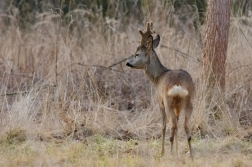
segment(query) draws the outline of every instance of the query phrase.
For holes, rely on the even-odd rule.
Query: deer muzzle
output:
[[[134,67],[129,63],[127,61],[126,66],[130,67]]]

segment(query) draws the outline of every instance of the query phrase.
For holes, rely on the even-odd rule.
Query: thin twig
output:
[[[59,51],[58,42],[60,33],[61,25],[61,19],[62,21],[61,14],[62,8],[62,4],[61,2],[61,7],[59,13],[60,17],[58,31],[56,38],[55,49],[55,80],[57,85],[58,83],[58,49]]]
[[[252,48],[252,46],[249,42],[246,36],[241,28],[239,24],[238,25],[241,32],[248,44],[249,44],[250,48]]]
[[[78,65],[88,67],[96,67],[105,69],[110,70],[121,73],[123,73],[123,71],[118,70],[110,68],[110,65],[109,67],[98,65],[89,65],[81,63],[75,62],[76,63],[72,63],[67,66],[59,71],[58,73],[60,73],[71,66],[76,65]]]
[[[97,67],[107,69],[107,70],[111,70],[117,72],[123,73],[123,71],[112,69],[109,65],[109,67],[98,65],[88,65],[80,63],[74,63],[82,66],[93,67]],[[116,64],[113,64],[114,67]],[[118,62],[117,64],[119,64]],[[125,60],[124,59],[124,61],[125,61]],[[121,60],[121,62],[122,62],[122,61]]]
[[[28,78],[32,79],[35,77],[32,76],[28,76],[23,74],[9,73],[0,71],[4,76],[4,74],[9,75],[14,75],[15,76]],[[35,78],[35,79],[36,79],[37,78]]]
[[[109,68],[110,68],[117,65],[118,64],[119,64],[125,61],[131,57],[131,56],[128,57],[120,61],[113,64],[108,67]]]
[[[187,54],[175,48],[169,47],[165,45],[161,45],[161,47],[164,47],[175,51],[179,53],[180,53],[181,56],[185,58],[189,59],[197,63],[202,63],[202,61],[198,59],[195,59],[194,57]]]
[[[19,91],[17,92],[5,93],[0,96],[11,96],[21,94],[25,94],[30,93],[31,90],[26,90],[28,91]],[[49,88],[58,86],[55,84],[53,85],[46,85],[41,88],[41,87],[35,90],[36,91],[40,91],[38,90]]]

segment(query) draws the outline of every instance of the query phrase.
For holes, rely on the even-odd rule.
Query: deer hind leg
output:
[[[177,125],[178,117],[177,115],[179,114],[179,110],[177,111],[174,110],[174,103],[173,98],[167,98],[166,101],[166,103],[164,103],[165,107],[165,111],[167,116],[168,116],[169,120],[170,123],[171,121],[171,134],[170,138],[171,146],[171,150],[170,148],[171,153],[173,152],[173,148],[174,140],[175,138],[176,146],[176,150],[177,148]]]
[[[177,128],[178,130],[177,125],[177,121],[178,117],[176,116],[175,116],[174,112],[172,112],[171,117],[171,135],[170,139],[171,145],[171,154],[173,151],[173,146],[174,140],[175,138],[176,146],[176,154],[178,150],[177,149],[178,145],[177,147],[178,143],[177,145]]]
[[[176,106],[175,108],[174,106],[174,111],[176,119],[175,118],[176,126],[177,127],[175,133],[175,138],[173,139],[175,139],[176,153],[178,156],[178,123],[180,111],[180,106]]]
[[[191,135],[190,130],[188,126],[188,123],[190,119],[192,112],[193,108],[191,102],[189,101],[185,110],[185,118],[184,127],[187,137],[189,149],[190,155],[193,159],[193,157],[191,145]]]

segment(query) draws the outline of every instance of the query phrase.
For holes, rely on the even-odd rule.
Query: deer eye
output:
[[[139,56],[139,54],[136,54],[135,57]]]

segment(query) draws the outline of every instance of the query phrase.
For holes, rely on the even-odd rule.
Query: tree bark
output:
[[[203,59],[203,73],[204,73],[203,77],[205,82],[206,88],[206,108],[211,111],[215,113],[215,116],[220,117],[222,112],[222,107],[219,105],[224,103],[225,79],[225,65],[227,54],[228,41],[228,37],[230,17],[230,0],[209,0],[208,3],[207,13],[206,20],[206,32],[203,53],[204,54]]]

